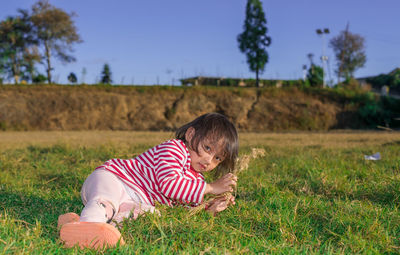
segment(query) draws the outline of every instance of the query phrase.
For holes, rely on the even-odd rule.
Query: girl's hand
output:
[[[213,214],[214,216],[219,212],[223,211],[224,210],[230,205],[232,204],[233,206],[235,203],[235,198],[232,196],[231,195],[228,199],[224,197],[214,199],[206,210]]]
[[[212,183],[206,185],[205,195],[206,194],[212,194],[216,195],[221,194],[225,192],[232,192],[234,187],[236,186],[237,178],[238,177],[231,173],[229,173]]]

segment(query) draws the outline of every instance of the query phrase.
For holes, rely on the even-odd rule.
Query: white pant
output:
[[[154,206],[145,204],[140,200],[139,196],[130,197],[122,181],[114,174],[104,169],[97,169],[89,175],[89,176],[85,181],[82,187],[81,194],[82,201],[85,206],[81,213],[80,222],[108,222],[112,217],[115,221],[119,222],[128,217],[132,214],[135,219],[138,215],[147,211],[154,212]]]

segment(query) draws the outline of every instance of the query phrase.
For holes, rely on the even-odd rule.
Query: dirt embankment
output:
[[[206,112],[219,112],[228,116],[237,126],[242,131],[311,130],[326,130],[334,128],[344,128],[347,124],[343,116],[346,106],[327,97],[311,95],[296,89],[264,89],[260,90],[249,88],[183,88],[161,87],[106,87],[84,86],[26,86],[22,87],[12,86],[1,86],[0,91],[0,129],[7,130],[173,130],[185,123]]]

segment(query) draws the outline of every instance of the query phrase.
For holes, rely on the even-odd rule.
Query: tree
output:
[[[397,68],[388,74],[390,78],[389,79],[388,85],[391,87],[395,88],[399,88],[400,86],[400,68]]]
[[[340,81],[340,78],[344,78],[348,80],[353,77],[355,70],[364,66],[366,61],[366,57],[364,49],[365,48],[364,43],[365,39],[361,36],[357,34],[354,34],[348,31],[348,25],[346,30],[341,32],[338,36],[335,37],[330,40],[330,46],[334,51],[337,63],[337,68],[336,72],[338,76],[338,80]]]
[[[38,73],[40,74],[35,75],[32,79],[32,82],[36,84],[43,83],[47,81],[47,77],[45,75]]]
[[[13,77],[16,84],[19,83],[21,77],[23,77],[25,71],[29,71],[30,67],[34,65],[35,62],[40,60],[36,55],[35,57],[30,49],[36,42],[34,39],[32,32],[32,26],[30,22],[28,12],[19,9],[19,16],[10,16],[0,23],[0,53],[1,63],[3,71],[9,75],[9,77]]]
[[[246,16],[245,21],[243,26],[244,32],[238,35],[237,39],[239,43],[239,48],[241,52],[246,54],[247,60],[248,65],[250,70],[256,73],[256,86],[259,87],[259,73],[264,71],[266,62],[267,64],[269,57],[266,48],[271,44],[271,38],[265,34],[267,34],[266,20],[264,12],[260,0],[248,0],[246,8]]]
[[[385,85],[390,87],[391,88],[400,88],[400,68],[397,68],[387,74],[381,74],[377,76],[371,77],[367,79],[367,82],[371,84],[375,87],[380,88]]]
[[[73,51],[72,44],[82,42],[72,19],[75,14],[73,13],[69,14],[62,10],[53,6],[46,0],[40,0],[32,6],[32,14],[31,18],[40,47],[43,46],[44,50],[44,56],[48,83],[52,83],[52,79],[51,72],[53,69],[51,61],[53,55],[64,63],[75,62],[75,58],[71,55],[68,54]]]
[[[319,86],[322,87],[323,83],[324,71],[322,67],[312,64],[311,65],[308,71],[307,77],[308,83],[309,81],[310,86],[315,87]]]
[[[2,59],[0,57],[0,85],[1,85],[3,84],[5,71],[4,70],[4,64]]]
[[[37,72],[35,66],[36,62],[40,63],[41,62],[41,58],[40,54],[36,45],[34,45],[30,47],[25,49],[24,60],[24,65],[23,63],[24,68],[26,71],[24,75],[24,79],[29,80],[33,82],[33,78],[34,78]]]
[[[77,77],[72,71],[68,76],[67,78],[69,82],[74,83],[78,82],[77,81]]]
[[[108,64],[104,64],[102,73],[101,74],[101,78],[100,82],[104,84],[111,84],[112,82],[111,73],[110,68]]]

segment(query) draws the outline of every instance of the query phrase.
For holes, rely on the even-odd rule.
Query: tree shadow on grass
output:
[[[65,173],[38,173],[38,177],[41,181],[41,183],[37,184],[38,188],[41,189],[44,187],[48,189],[57,190],[80,190],[83,184],[83,180],[71,173]]]
[[[52,241],[56,241],[58,237],[57,222],[58,216],[67,212],[75,212],[79,214],[82,208],[82,204],[79,198],[67,199],[44,199],[38,196],[33,195],[29,195],[19,192],[6,191],[2,190],[0,197],[0,210],[4,211],[11,217],[27,223],[27,225],[36,225],[36,222],[39,222],[43,230],[42,237],[51,239]]]
[[[280,182],[276,184],[280,190],[288,189],[294,193],[298,195],[303,194],[307,194],[311,196],[318,195],[319,198],[324,198],[328,200],[336,199],[343,200],[349,200],[369,201],[373,203],[378,204],[382,206],[391,206],[399,204],[400,190],[399,188],[395,188],[396,184],[394,183],[383,186],[365,187],[361,187],[357,190],[349,193],[343,190],[337,189],[333,187],[328,187],[318,183],[309,183],[308,188],[301,187],[297,184],[285,182]]]
[[[382,144],[383,147],[390,146],[399,146],[400,144],[400,140],[396,140],[398,141],[394,141]]]

